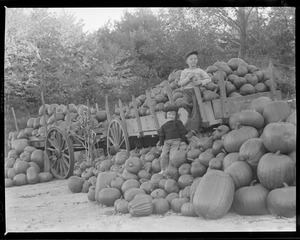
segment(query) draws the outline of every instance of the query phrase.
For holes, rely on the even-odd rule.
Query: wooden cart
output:
[[[263,96],[269,97],[274,100],[281,100],[281,91],[274,88],[273,66],[270,61],[269,72],[271,84],[269,92],[262,92],[250,95],[239,97],[226,97],[225,83],[223,78],[219,83],[220,93],[220,99],[215,99],[211,101],[203,101],[199,87],[194,87],[195,92],[195,96],[193,100],[193,110],[190,117],[190,126],[192,130],[197,131],[202,128],[206,128],[221,124],[228,123],[228,120],[231,114],[246,109],[251,101],[260,97]],[[121,115],[112,119],[106,96],[106,108],[109,124],[107,135],[107,153],[112,155],[121,150],[130,151],[130,138],[135,137],[142,138],[148,136],[156,136],[158,135],[157,131],[166,120],[164,112],[155,112],[153,105],[149,104],[151,115],[144,116],[140,116],[137,108],[137,104],[134,97],[132,95],[132,100],[136,117],[131,119],[125,119],[125,115],[122,103],[120,99],[118,108]],[[180,116],[183,123],[187,123],[187,112],[181,108],[181,112]],[[167,83],[166,88],[170,102],[174,103],[169,85]],[[147,99],[148,103],[151,103],[150,92],[146,92]]]
[[[33,137],[29,138],[30,145],[38,149],[44,150],[45,152],[44,156],[49,163],[49,169],[53,176],[58,179],[66,179],[73,175],[75,161],[74,152],[81,151],[85,149],[83,145],[78,141],[76,139],[73,135],[66,131],[65,127],[58,125],[55,119],[55,126],[50,127],[47,131],[46,136],[42,138]],[[107,129],[100,129],[95,129],[97,142],[97,147],[102,147],[106,148],[106,133]],[[42,93],[42,100],[44,108],[44,117],[45,115],[45,106],[44,99]],[[54,109],[54,115],[56,120],[56,114]],[[47,129],[47,123],[46,126]]]

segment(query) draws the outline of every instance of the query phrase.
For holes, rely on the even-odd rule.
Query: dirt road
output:
[[[253,231],[257,232],[262,231],[296,231],[296,218],[276,218],[272,215],[262,216],[240,216],[232,212],[227,213],[223,218],[216,220],[208,220],[198,217],[186,217],[170,212],[165,215],[153,215],[146,217],[135,218],[128,214],[124,215],[116,214],[113,207],[103,207],[87,199],[87,194],[83,193],[74,194],[69,191],[67,187],[67,180],[56,180],[50,182],[9,188],[5,189],[6,215],[6,231],[9,232],[217,232],[246,232]]]

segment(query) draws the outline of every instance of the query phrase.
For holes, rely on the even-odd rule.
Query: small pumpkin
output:
[[[190,173],[191,165],[192,164],[186,163],[182,164],[179,168],[178,171],[180,175],[188,174]]]
[[[139,187],[138,188],[134,187],[132,188],[127,189],[124,193],[124,199],[129,202],[138,194],[145,194],[145,191],[143,190]]]
[[[214,159],[214,155],[210,153],[206,152],[202,152],[199,156],[199,158],[195,159],[194,163],[195,162],[199,162],[205,166],[207,168],[209,166],[209,162],[213,157]]]
[[[154,189],[154,188],[153,184],[149,181],[148,182],[144,182],[140,185],[140,189],[142,189],[146,194],[150,194]]]
[[[191,174],[194,178],[199,177],[201,177],[206,173],[207,169],[202,163],[198,162],[193,162],[191,166],[191,171],[190,169]]]
[[[170,207],[171,209],[172,210],[177,213],[180,213],[181,212],[181,208],[183,204],[189,202],[189,199],[187,198],[176,198],[172,200],[171,203]]]
[[[29,167],[26,171],[26,176],[28,184],[35,184],[39,182],[38,174],[39,174],[34,167]]]
[[[16,174],[13,179],[13,185],[15,186],[19,186],[26,185],[27,183],[27,181],[26,174],[22,173],[18,173],[20,174]]]
[[[125,163],[125,167],[127,171],[134,174],[139,174],[137,173],[141,170],[143,166],[141,160],[137,157],[131,157],[127,159]]]
[[[180,176],[177,182],[178,183],[179,189],[183,189],[187,186],[190,186],[192,183],[194,179],[195,178],[191,175],[189,174],[185,174],[181,176]]]
[[[153,208],[153,214],[162,214],[166,213],[169,209],[169,204],[167,200],[163,198],[156,198],[152,200]]]
[[[179,150],[181,149],[174,151],[174,153],[172,154],[170,154],[170,164],[174,165],[172,166],[178,167],[187,161],[187,152],[184,150]]]
[[[222,161],[220,159],[216,158],[212,158],[209,162],[209,168],[212,169],[221,170],[222,168]]]
[[[129,189],[132,188],[139,188],[140,186],[140,182],[138,180],[134,179],[129,179],[125,181],[121,187],[121,190],[123,194]]]
[[[154,190],[153,190],[150,195],[153,199],[158,198],[164,198],[169,194],[164,190],[159,188]]]
[[[181,212],[183,216],[197,217],[197,213],[196,215],[193,205],[193,203],[191,202],[186,202],[188,203],[184,203],[181,208]]]

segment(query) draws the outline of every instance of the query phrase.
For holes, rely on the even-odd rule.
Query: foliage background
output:
[[[15,110],[20,130],[25,127],[27,119],[31,116],[36,116],[41,105],[41,90],[47,103],[69,104],[67,103],[84,104],[88,101],[93,105],[98,102],[99,107],[104,108],[105,95],[108,95],[111,109],[119,98],[124,102],[130,101],[132,95],[138,96],[167,78],[174,69],[182,69],[186,67],[183,57],[186,52],[195,49],[199,51],[199,65],[203,70],[218,60],[228,61],[231,57],[240,57],[262,69],[266,69],[271,58],[276,67],[276,79],[283,92],[284,98],[295,98],[295,8],[287,7],[273,7],[269,8],[255,7],[243,7],[239,8],[163,8],[155,14],[148,8],[139,8],[132,12],[125,12],[121,20],[114,23],[109,23],[92,33],[83,32],[83,22],[67,12],[53,13],[45,8],[26,9],[18,8],[7,9],[6,13],[4,74],[5,80],[5,133],[15,130],[12,119],[11,108]]]

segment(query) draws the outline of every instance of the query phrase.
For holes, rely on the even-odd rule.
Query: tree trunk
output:
[[[239,7],[238,21],[240,26],[240,33],[239,31],[240,37],[240,41],[239,58],[240,58],[244,59],[246,55],[247,49],[247,31],[246,33],[247,27],[247,21],[244,7]]]

